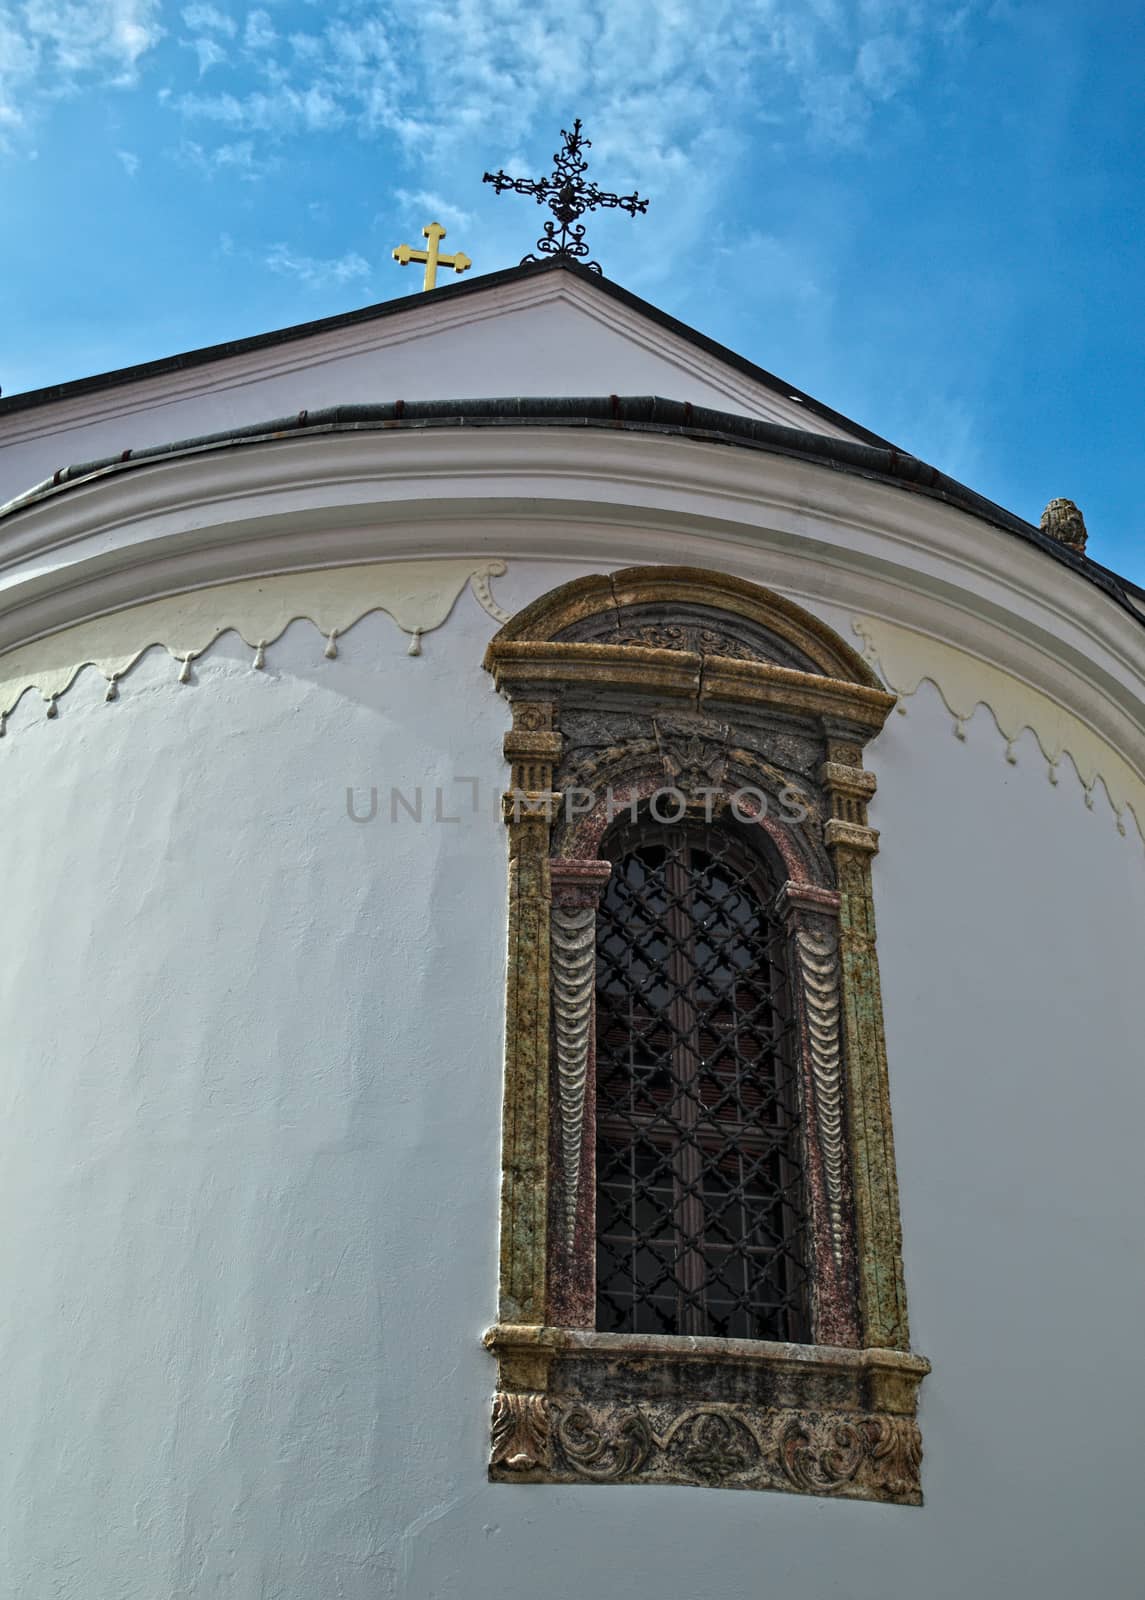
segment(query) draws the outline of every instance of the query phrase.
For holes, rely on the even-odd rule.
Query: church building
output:
[[[952,1600],[1138,1593],[1141,1274],[1145,885],[1145,592],[1088,557],[1081,514],[1059,499],[1036,527],[558,251],[546,258],[323,320],[0,401],[0,812],[3,822],[0,1382],[4,1385],[0,1593],[36,1600],[645,1600]]]

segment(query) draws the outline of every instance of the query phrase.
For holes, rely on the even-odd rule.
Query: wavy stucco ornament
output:
[[[1050,783],[1058,783],[1061,760],[1068,756],[1084,789],[1086,805],[1092,809],[1097,785],[1102,784],[1116,816],[1119,833],[1127,834],[1127,819],[1132,821],[1145,844],[1145,778],[1126,758],[1088,724],[1047,695],[980,658],[938,640],[882,620],[859,618],[853,622],[854,631],[864,640],[864,657],[877,667],[886,684],[901,698],[913,695],[925,680],[933,685],[954,720],[953,736],[965,740],[965,726],[980,705],[986,706],[1006,744],[1005,757],[1012,764],[1017,764],[1016,743],[1026,728],[1031,731],[1046,762]]]
[[[325,639],[324,656],[337,657],[337,638],[372,611],[385,611],[410,638],[408,655],[420,655],[422,636],[443,626],[467,583],[486,611],[501,623],[507,617],[491,595],[490,578],[506,572],[501,560],[467,558],[383,562],[240,580],[159,599],[92,619],[0,654],[0,733],[4,732],[4,720],[27,691],[39,690],[50,717],[56,715],[56,704],[84,667],[95,666],[107,680],[107,700],[118,699],[120,681],[150,648],[164,647],[179,665],[179,681],[191,682],[192,666],[223,633],[235,631],[253,650],[252,667],[264,668],[267,650],[295,619],[309,620]]]
[[[816,1110],[827,1197],[833,1255],[841,1265],[843,1257],[843,1175],[844,1141],[840,1047],[840,1012],[838,938],[834,932],[799,929],[796,941],[807,1015],[810,1066],[815,1087]]]
[[[553,907],[550,952],[553,989],[553,1007],[564,1180],[564,1218],[567,1240],[574,1238],[577,1210],[595,972],[595,907]]]

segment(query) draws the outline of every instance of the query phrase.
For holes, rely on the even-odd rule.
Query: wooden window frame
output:
[[[509,834],[509,926],[499,1315],[485,1342],[498,1360],[490,1474],[498,1482],[653,1482],[768,1489],[920,1505],[921,1440],[916,1419],[917,1389],[930,1365],[910,1350],[869,862],[879,845],[865,812],[876,781],[862,766],[862,751],[896,703],[860,657],[820,621],[768,590],[721,573],[653,566],[573,581],[524,608],[492,640],[485,661],[514,716],[504,747],[513,772],[504,812]],[[812,1344],[595,1331],[594,1049],[595,907],[611,870],[600,845],[621,807],[635,809],[671,784],[762,829],[786,876],[775,905],[787,928],[797,1024],[808,1199]],[[768,804],[793,788],[805,816],[796,824]]]

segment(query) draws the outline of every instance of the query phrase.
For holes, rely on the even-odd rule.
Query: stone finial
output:
[[[1065,498],[1055,498],[1050,501],[1043,512],[1040,523],[1040,529],[1061,544],[1080,553],[1084,553],[1087,541],[1087,532],[1082,514],[1074,502]]]

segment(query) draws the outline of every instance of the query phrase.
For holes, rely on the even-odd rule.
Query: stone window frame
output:
[[[489,1475],[505,1482],[655,1482],[766,1489],[921,1504],[917,1390],[930,1364],[910,1350],[870,867],[879,839],[866,817],[876,778],[862,767],[863,750],[896,704],[866,662],[821,621],[768,589],[715,571],[654,565],[573,580],[521,610],[491,641],[484,661],[514,718],[504,743],[512,780],[503,804],[509,837],[509,920],[498,1323],[484,1337],[498,1364]],[[813,1344],[595,1331],[594,1047],[595,905],[611,871],[599,844],[624,807],[669,787],[701,795],[716,815],[734,799],[738,818],[764,830],[769,853],[787,875],[775,903],[788,931],[800,1032]],[[794,788],[806,818],[795,825],[765,803]]]

